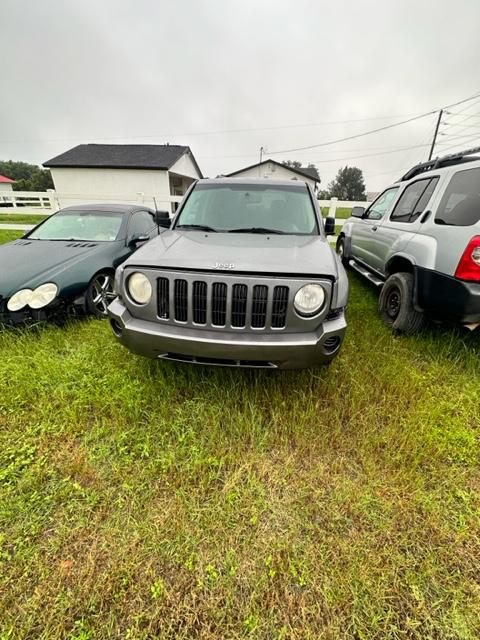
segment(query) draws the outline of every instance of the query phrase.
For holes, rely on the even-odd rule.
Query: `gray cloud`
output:
[[[147,0],[41,0],[3,0],[0,34],[4,56],[0,110],[0,157],[40,163],[80,142],[96,141],[189,143],[206,175],[228,172],[257,160],[260,145],[271,151],[306,146],[359,133],[396,120],[373,118],[421,113],[480,92],[478,30],[480,5],[477,1],[377,0],[328,2],[311,0],[186,0],[174,2]],[[427,146],[397,152],[399,148],[428,144],[433,132],[434,116],[389,131],[332,146],[273,157],[316,162],[324,184],[330,180],[342,164],[354,164],[364,169],[369,189],[378,189],[428,153]],[[477,132],[475,128],[462,130],[444,125],[441,148],[465,143],[455,135]],[[472,102],[468,107],[467,113],[480,113],[480,102]],[[357,119],[365,121],[326,125],[317,123]],[[233,129],[258,129],[233,133],[204,133]],[[480,118],[469,121],[480,126]]]

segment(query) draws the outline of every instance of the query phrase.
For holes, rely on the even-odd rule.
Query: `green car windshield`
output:
[[[122,222],[123,214],[88,210],[87,211],[77,210],[60,212],[52,216],[31,233],[28,238],[38,240],[64,240],[87,241],[113,241],[117,238]]]
[[[209,230],[218,232],[241,233],[272,233],[310,235],[319,234],[315,212],[307,186],[301,185],[280,185],[244,184],[234,185],[229,182],[225,184],[197,184],[184,205],[175,226],[179,230]]]

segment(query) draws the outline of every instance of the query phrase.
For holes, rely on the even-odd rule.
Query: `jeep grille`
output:
[[[198,325],[221,327],[228,325],[237,328],[251,327],[257,329],[264,329],[268,328],[281,329],[285,327],[289,300],[289,286],[279,286],[255,285],[250,287],[245,284],[218,282],[211,283],[201,280],[195,280],[189,283],[186,279],[160,277],[157,281],[158,302],[158,315],[161,319],[169,320],[173,310],[173,319],[178,322],[192,322]]]

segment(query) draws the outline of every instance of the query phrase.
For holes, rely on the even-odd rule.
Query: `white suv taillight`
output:
[[[480,236],[476,236],[471,239],[464,252],[459,262],[455,273],[455,277],[464,280],[480,282]]]

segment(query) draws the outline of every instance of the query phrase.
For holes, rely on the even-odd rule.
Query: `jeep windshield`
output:
[[[227,233],[318,235],[318,227],[315,210],[307,186],[300,184],[295,185],[249,184],[241,183],[237,185],[227,181],[225,184],[217,183],[200,183],[196,185],[185,203],[175,224],[175,229],[187,231],[207,231]]]

